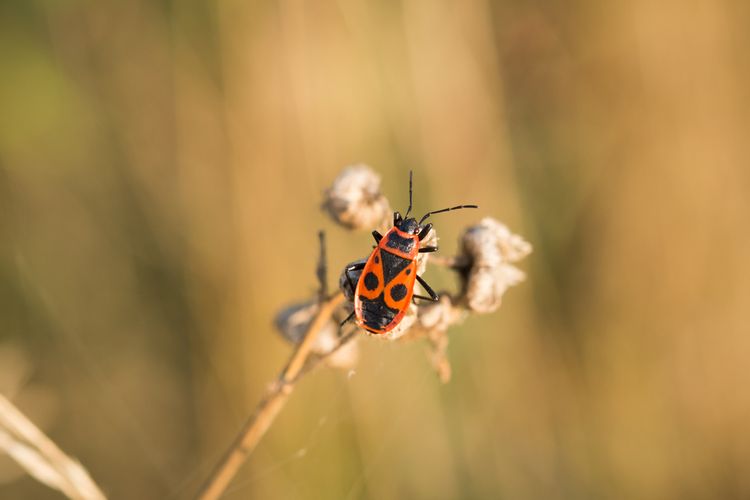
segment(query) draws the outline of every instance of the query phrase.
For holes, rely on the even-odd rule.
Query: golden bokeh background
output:
[[[405,207],[407,171],[414,168],[416,211],[475,201],[482,210],[436,218],[446,255],[463,227],[487,215],[500,219],[535,245],[533,255],[520,264],[529,279],[508,293],[498,313],[469,319],[451,332],[452,382],[441,386],[424,355],[425,345],[363,340],[361,363],[349,374],[324,369],[305,379],[227,493],[226,499],[748,498],[750,491],[750,236],[750,4],[742,0],[578,2],[461,1],[220,2],[7,0],[0,5],[0,390],[82,463],[111,498],[191,498],[286,358],[290,349],[273,331],[272,320],[279,307],[314,293],[317,229],[328,231],[331,282],[341,266],[369,252],[370,236],[335,228],[319,209],[323,191],[344,166],[362,161],[383,176],[383,190],[395,207]],[[60,496],[19,473],[6,457],[0,457],[0,497],[52,499]],[[429,269],[429,280],[449,287],[446,271]]]

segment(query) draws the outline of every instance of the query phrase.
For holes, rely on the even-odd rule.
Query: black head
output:
[[[403,232],[410,234],[417,234],[421,228],[421,226],[415,218],[409,218],[403,219],[399,212],[395,212],[393,225]]]
[[[393,225],[403,232],[410,234],[416,234],[420,233],[420,239],[430,231],[426,227],[432,224],[423,225],[424,221],[433,214],[464,208],[478,208],[478,205],[462,205],[429,212],[427,213],[418,221],[414,218],[409,217],[412,207],[412,173],[410,170],[409,189],[409,205],[405,217],[402,217],[399,212],[394,212],[394,216]]]

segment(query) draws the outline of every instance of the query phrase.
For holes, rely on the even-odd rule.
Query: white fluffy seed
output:
[[[349,229],[370,229],[384,227],[391,216],[392,212],[387,200],[380,191],[380,177],[367,166],[361,164],[348,167],[340,173],[331,186],[325,193],[323,207],[335,222]]]
[[[319,307],[316,301],[309,301],[292,305],[284,309],[276,316],[275,325],[284,339],[294,344],[300,343],[310,325],[318,311]],[[333,321],[328,321],[322,326],[313,343],[311,350],[314,354],[325,355],[335,348],[339,342],[338,331],[338,325]],[[358,358],[358,348],[356,342],[350,341],[328,357],[324,362],[330,366],[345,369],[349,369],[356,365]]]
[[[467,229],[461,238],[463,257],[470,261],[470,269],[463,275],[466,306],[473,312],[482,313],[494,312],[500,305],[503,295],[508,288],[524,280],[525,274],[510,264],[523,258],[531,252],[531,245],[519,236],[511,232],[506,226],[492,218],[485,218],[478,224]]]

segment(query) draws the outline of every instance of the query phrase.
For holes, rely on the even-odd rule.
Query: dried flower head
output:
[[[309,301],[291,305],[279,312],[276,317],[274,323],[283,338],[293,344],[297,344],[301,342],[312,321],[318,313],[320,308],[317,301]],[[339,325],[333,321],[328,321],[323,326],[316,337],[311,350],[315,355],[326,356],[336,348],[339,341]],[[355,366],[358,359],[358,348],[356,342],[350,342],[338,349],[324,360],[330,366],[343,369],[349,369]]]
[[[349,229],[371,229],[385,226],[390,218],[392,213],[389,203],[380,191],[380,177],[367,166],[361,164],[346,168],[334,181],[332,185],[325,193],[325,198],[322,206],[329,214],[334,221]]]
[[[424,304],[419,309],[418,319],[414,329],[417,336],[422,331],[425,335],[429,332],[436,331],[446,331],[449,327],[458,323],[464,319],[467,313],[460,307],[455,302],[452,296],[448,293],[441,293],[438,301]]]
[[[518,235],[512,233],[506,226],[490,217],[483,219],[480,223],[467,229],[461,237],[462,255],[458,258],[469,263],[468,269],[464,269],[462,276],[464,278],[463,293],[466,304],[471,311],[479,313],[487,313],[495,311],[500,305],[503,293],[509,288],[525,280],[525,274],[511,264],[523,258],[531,252],[531,245]]]

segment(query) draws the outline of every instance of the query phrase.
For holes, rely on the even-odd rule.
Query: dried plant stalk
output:
[[[316,336],[325,323],[329,321],[334,312],[344,301],[344,295],[339,293],[323,303],[302,340],[297,346],[278,379],[270,388],[268,393],[258,406],[255,412],[246,422],[221,461],[214,470],[197,497],[201,500],[214,500],[221,496],[241,466],[259,442],[285,404],[310,354]]]
[[[51,488],[59,490],[69,498],[79,500],[104,500],[105,496],[80,463],[63,452],[40,430],[4,396],[0,395],[0,450],[4,451],[34,478]]]

